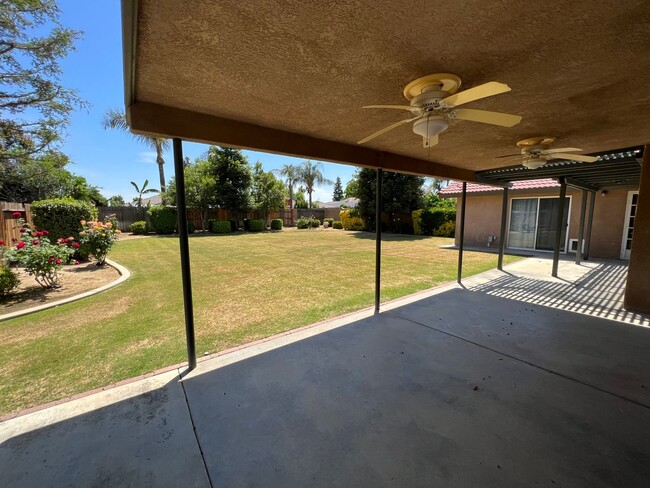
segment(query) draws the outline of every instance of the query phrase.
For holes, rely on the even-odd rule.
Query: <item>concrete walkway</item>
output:
[[[648,487],[650,477],[650,328],[571,311],[569,292],[610,277],[597,265],[574,271],[564,263],[557,281],[540,275],[535,261],[527,260],[507,268],[507,274],[494,271],[464,281],[464,289],[453,284],[387,304],[378,316],[366,311],[289,334],[201,362],[197,369],[182,378],[180,369],[0,423],[0,470],[3,487],[39,486],[149,486],[414,487],[523,486]],[[555,308],[534,303],[545,298]],[[558,293],[554,303],[548,297],[553,289]],[[584,311],[599,310],[595,303]],[[515,288],[523,295],[514,300]]]

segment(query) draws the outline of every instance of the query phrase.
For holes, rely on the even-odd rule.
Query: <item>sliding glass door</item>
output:
[[[517,198],[511,200],[511,207],[508,240],[508,246],[514,248],[553,251],[555,241],[559,204],[560,200],[557,196],[552,198]],[[568,221],[570,198],[566,197],[564,208],[564,221]],[[567,226],[564,226],[561,237],[561,251],[565,250]]]

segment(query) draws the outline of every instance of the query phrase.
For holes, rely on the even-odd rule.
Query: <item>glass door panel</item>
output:
[[[535,248],[541,250],[547,250],[552,251],[555,245],[556,231],[558,217],[558,213],[560,198],[542,198],[539,202],[539,211],[537,229],[537,235]],[[565,248],[567,226],[565,225],[562,230],[560,251],[564,252]],[[564,205],[564,221],[567,222],[570,198],[566,198]]]
[[[537,215],[538,198],[532,198],[530,199],[515,199],[511,200],[511,210],[508,243],[509,247],[533,249],[535,244],[535,230]]]

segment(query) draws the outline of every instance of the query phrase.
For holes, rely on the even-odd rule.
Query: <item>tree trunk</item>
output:
[[[165,186],[164,163],[162,146],[158,144],[156,147],[157,158],[156,159],[158,165],[159,171],[160,185],[160,189],[161,193],[165,193]]]
[[[309,203],[309,209],[313,208],[312,207],[312,191],[309,191],[308,189]]]
[[[201,221],[201,229],[204,234],[205,232],[205,225],[207,218],[208,210],[202,211],[204,210],[200,211]]]

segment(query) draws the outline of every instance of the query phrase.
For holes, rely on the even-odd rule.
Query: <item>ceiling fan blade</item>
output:
[[[547,149],[542,152],[545,154],[565,153],[572,152],[581,152],[582,150],[583,149],[573,148],[554,148],[550,149]]]
[[[459,92],[441,100],[441,104],[451,107],[457,106],[480,99],[496,95],[510,91],[511,89],[508,85],[497,82],[489,82],[482,85]]]
[[[556,153],[551,155],[550,159],[563,159],[582,162],[586,162],[590,163],[598,161],[598,157],[584,155],[568,154],[560,153]]]
[[[391,130],[400,126],[416,120],[423,116],[419,115],[418,116],[410,119],[405,119],[390,125],[380,130],[361,140],[356,143],[358,144],[363,144]]]
[[[420,111],[419,107],[412,106],[396,105],[371,105],[367,106],[363,106],[362,108],[367,109],[394,109],[414,111]]]
[[[426,148],[433,146],[438,144],[439,140],[438,136],[437,134],[429,138],[423,137],[423,147]]]
[[[522,120],[521,116],[507,114],[496,112],[472,109],[461,109],[454,110],[453,117],[457,119],[473,121],[506,127],[512,127],[518,124]]]

